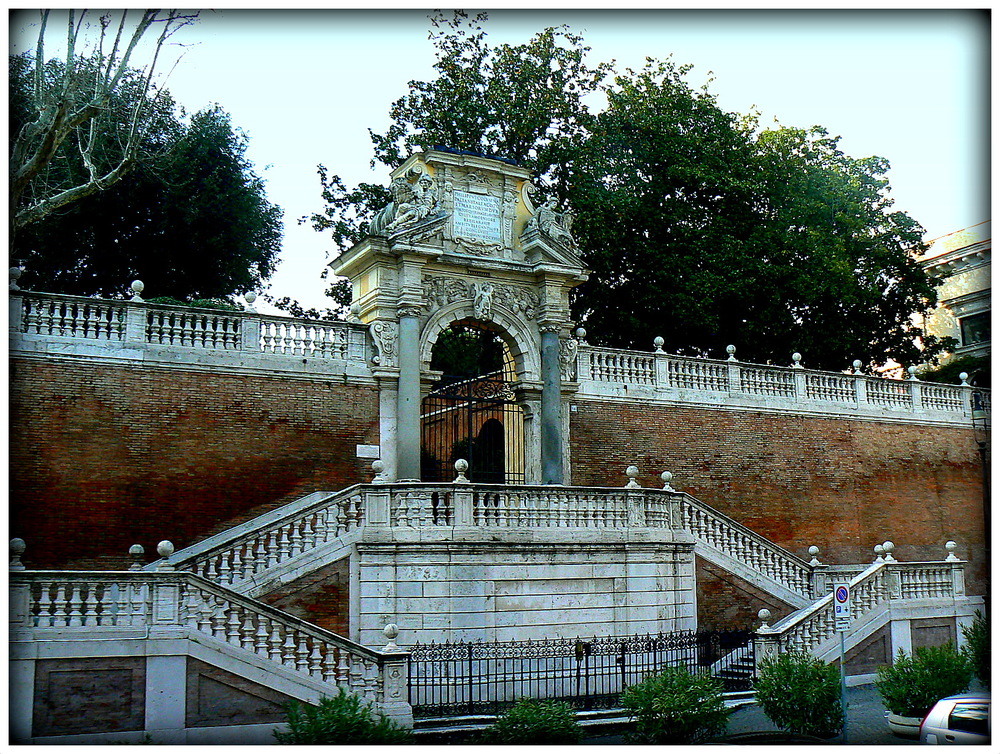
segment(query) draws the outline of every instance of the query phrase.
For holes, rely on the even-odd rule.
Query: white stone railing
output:
[[[268,575],[287,569],[290,564],[306,560],[320,551],[339,544],[346,545],[345,537],[358,532],[365,520],[364,496],[359,485],[335,493],[315,493],[206,539],[192,546],[174,553],[165,560],[172,567],[192,572],[209,580],[243,592],[251,590],[267,579]],[[155,570],[161,567],[164,560],[148,565],[145,570]]]
[[[240,595],[190,572],[169,571],[135,572],[13,571],[10,575],[11,604],[10,629],[19,640],[58,640],[64,643],[87,640],[136,640],[153,637],[150,631],[182,636],[210,646],[213,641],[252,656],[282,671],[335,688],[340,686],[380,706],[392,695],[405,700],[406,653],[372,650],[265,604]]]
[[[954,385],[924,383],[913,377],[903,380],[869,376],[858,373],[836,373],[804,369],[798,362],[789,367],[752,364],[737,361],[734,356],[727,360],[679,357],[659,351],[647,353],[582,345],[578,349],[576,367],[580,399],[649,399],[675,403],[848,416],[852,415],[956,424],[971,424],[971,393],[978,389],[966,384]],[[982,391],[988,407],[988,391]]]
[[[689,532],[703,545],[744,565],[754,572],[765,576],[803,598],[811,597],[813,592],[812,579],[813,568],[804,560],[783,549],[752,530],[688,495],[682,495],[680,499],[680,528]]]
[[[247,594],[292,568],[299,572],[315,558],[331,556],[329,551],[351,546],[364,526],[400,529],[450,528],[518,531],[663,529],[688,532],[706,556],[740,563],[747,572],[763,576],[797,596],[800,604],[813,596],[813,569],[807,562],[691,496],[670,490],[636,488],[592,488],[556,486],[410,483],[353,485],[340,493],[316,493],[209,538],[145,567],[154,571],[166,563]]]
[[[964,597],[964,563],[956,558],[950,561],[901,563],[895,560],[876,562],[849,580],[852,620],[860,621],[879,606],[891,600],[905,600],[909,601]],[[833,592],[829,591],[809,607],[791,614],[773,626],[766,626],[767,611],[761,611],[766,624],[758,630],[758,636],[767,647],[767,652],[801,651],[810,652],[834,637],[836,631]]]
[[[81,354],[172,363],[191,363],[294,370],[301,372],[312,369],[327,370],[350,364],[348,373],[369,379],[371,350],[365,326],[342,322],[306,320],[264,315],[251,311],[229,311],[155,304],[140,300],[114,301],[16,290],[10,292],[11,351]],[[304,367],[303,358],[312,366]]]

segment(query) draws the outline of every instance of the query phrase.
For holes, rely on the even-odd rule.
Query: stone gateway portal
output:
[[[575,375],[563,375],[565,354],[576,352],[569,312],[569,291],[587,278],[571,233],[572,213],[560,210],[551,196],[536,209],[528,171],[508,162],[438,148],[412,156],[392,173],[390,191],[393,199],[372,221],[371,236],[338,258],[332,265],[334,273],[352,279],[355,316],[368,326],[377,354],[374,375],[379,384],[381,453],[388,481],[449,479],[457,456],[469,461],[474,478],[526,483],[561,484],[568,481],[568,402],[576,390]],[[494,334],[504,353],[503,362],[460,378],[434,361],[436,344],[457,326],[473,326]]]

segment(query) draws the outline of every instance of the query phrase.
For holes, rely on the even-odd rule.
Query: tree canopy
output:
[[[574,293],[573,310],[592,343],[648,349],[655,334],[664,337],[669,351],[718,357],[729,343],[736,345],[740,359],[788,364],[793,351],[801,352],[808,367],[842,370],[855,359],[872,366],[892,358],[906,365],[928,360],[949,344],[924,334],[911,316],[936,304],[934,285],[914,258],[921,245],[922,227],[905,213],[892,211],[886,160],[876,157],[854,159],[839,150],[839,140],[822,128],[761,127],[755,115],[724,112],[707,84],[696,88],[689,83],[690,67],[650,59],[642,70],[613,74],[612,63],[587,63],[584,40],[565,27],[544,29],[525,44],[489,46],[483,29],[484,13],[471,19],[460,13],[432,18],[437,77],[430,82],[410,81],[409,92],[389,108],[393,123],[385,134],[370,133],[377,162],[391,169],[412,152],[438,144],[517,160],[540,177],[543,193],[572,205],[577,217],[573,230],[592,277]],[[320,165],[325,208],[308,219],[344,250],[365,236],[370,215],[389,200],[386,187],[364,183],[352,190]],[[588,107],[588,95],[604,94],[608,105],[596,113]]]
[[[259,288],[274,270],[281,243],[281,209],[267,201],[263,182],[246,157],[247,140],[219,106],[185,119],[164,90],[158,98],[158,118],[146,128],[137,148],[146,156],[115,184],[53,211],[40,221],[24,226],[11,241],[11,260],[26,267],[21,282],[25,288],[83,295],[122,296],[133,279],[143,279],[150,297],[217,299]],[[31,70],[30,61],[22,56],[11,58],[11,132],[31,113],[17,105],[31,100],[24,88],[31,80],[17,73]],[[66,173],[58,179],[71,184],[83,168],[74,157],[76,146],[64,141],[47,170]],[[107,161],[116,162],[124,146],[117,138],[103,141]],[[127,97],[110,97],[109,113],[128,113]],[[125,72],[126,81],[139,75],[135,72]]]
[[[18,105],[21,118],[11,132],[10,172],[9,177],[11,237],[19,229],[44,218],[52,212],[115,184],[145,158],[142,148],[151,130],[157,129],[169,107],[153,81],[163,44],[179,29],[196,19],[198,12],[144,10],[133,24],[136,11],[107,12],[96,19],[97,30],[92,29],[87,11],[66,11],[65,56],[62,60],[48,59],[46,47],[50,10],[41,10],[34,52],[12,63],[12,78],[19,78]],[[134,67],[139,43],[150,36],[155,37],[144,66]]]

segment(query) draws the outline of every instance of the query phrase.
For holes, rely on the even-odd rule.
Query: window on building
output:
[[[991,337],[990,328],[990,312],[983,312],[960,319],[962,343],[965,346],[990,341]]]

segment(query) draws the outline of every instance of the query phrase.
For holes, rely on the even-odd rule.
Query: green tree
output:
[[[15,104],[24,116],[11,132],[9,192],[11,237],[16,230],[43,219],[52,212],[115,184],[145,159],[141,147],[150,129],[155,129],[164,111],[154,77],[164,43],[179,29],[193,21],[198,13],[144,10],[134,22],[128,11],[100,15],[93,29],[87,11],[65,11],[65,57],[61,61],[48,58],[45,51],[50,11],[41,9],[33,54],[23,57],[17,71],[28,85],[19,90]],[[140,41],[155,37],[141,71],[132,67]]]
[[[719,357],[728,343],[736,345],[740,359],[787,364],[796,350],[812,368],[842,369],[856,359],[873,366],[891,358],[907,365],[931,359],[952,343],[926,335],[910,318],[934,306],[936,291],[912,253],[921,248],[921,227],[905,213],[892,211],[885,159],[847,157],[822,127],[760,129],[756,116],[724,112],[707,83],[697,89],[688,82],[689,66],[649,59],[644,68],[610,77],[611,64],[588,64],[583,39],[566,28],[543,30],[524,45],[489,46],[483,29],[484,13],[471,20],[461,12],[450,19],[434,16],[431,36],[437,52],[436,80],[410,83],[410,93],[392,103],[393,123],[385,134],[372,134],[376,162],[392,169],[414,151],[438,145],[514,159],[540,176],[544,194],[569,203],[576,213],[574,232],[592,277],[575,291],[572,310],[595,344],[648,348],[654,335],[663,335],[668,351]],[[345,249],[365,236],[370,213],[390,200],[385,187],[366,183],[350,190],[320,165],[325,209],[307,220]],[[608,106],[596,115],[588,110],[585,97],[603,92]]]
[[[575,149],[574,144],[584,137],[593,117],[582,100],[597,90],[610,69],[610,64],[589,65],[586,59],[589,48],[565,26],[545,28],[525,44],[489,46],[484,29],[485,12],[470,18],[464,11],[456,11],[449,17],[439,13],[431,17],[430,38],[436,50],[438,77],[431,81],[409,81],[408,93],[391,104],[390,112],[393,122],[384,135],[368,130],[376,152],[372,164],[395,168],[413,152],[440,145],[514,160],[551,182],[563,183]],[[385,185],[364,183],[349,189],[338,176],[321,164],[318,168],[324,209],[300,220],[320,232],[329,232],[340,252],[365,238],[371,216],[391,200]]]
[[[83,295],[123,296],[130,281],[137,278],[146,282],[148,295],[190,299],[222,298],[259,288],[274,270],[281,243],[281,209],[267,201],[264,184],[246,157],[247,137],[233,127],[229,115],[217,107],[195,114],[186,125],[173,116],[164,127],[147,135],[145,149],[158,153],[156,160],[139,165],[114,186],[79,200],[42,221],[26,227],[15,239],[12,257],[27,268],[21,280],[25,288]]]

